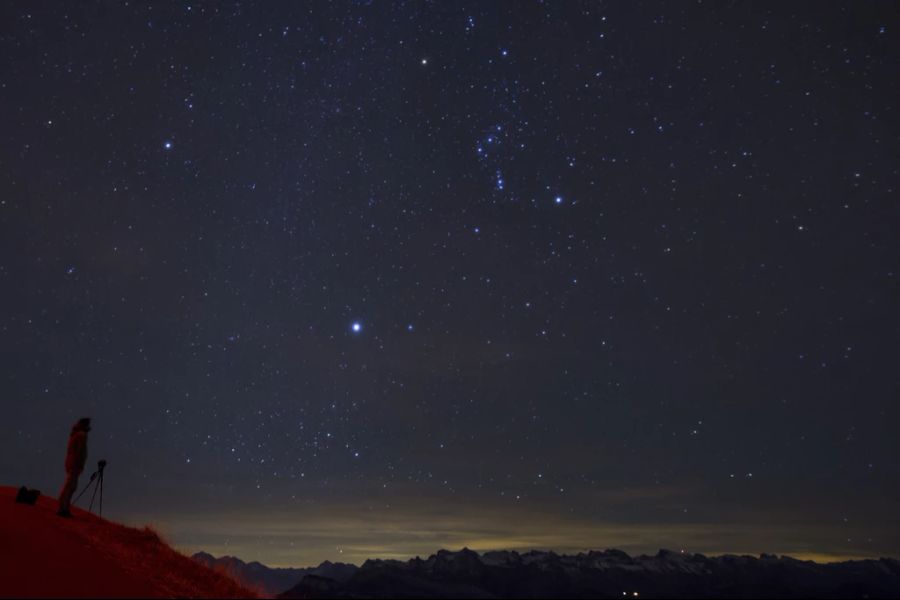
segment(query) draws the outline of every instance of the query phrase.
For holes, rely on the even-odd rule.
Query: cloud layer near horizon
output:
[[[309,566],[327,560],[360,564],[370,558],[406,559],[415,556],[428,556],[440,548],[457,549],[465,547],[479,551],[503,549],[523,551],[538,549],[572,553],[594,549],[618,548],[630,553],[652,553],[661,548],[709,554],[737,553],[742,554],[776,553],[817,560],[839,560],[879,555],[893,540],[870,541],[871,554],[861,553],[853,540],[859,529],[847,524],[847,544],[838,544],[820,526],[812,510],[806,518],[789,519],[784,513],[752,512],[716,518],[711,512],[692,515],[686,512],[680,522],[661,517],[657,522],[631,522],[625,514],[616,519],[616,506],[639,505],[639,511],[662,513],[661,506],[677,504],[694,491],[686,488],[633,489],[615,490],[593,500],[609,506],[609,518],[594,519],[572,513],[563,515],[538,504],[520,504],[448,502],[445,498],[398,497],[386,503],[377,498],[372,502],[348,500],[325,503],[305,503],[292,507],[270,507],[263,511],[218,509],[210,511],[135,515],[134,522],[154,524],[176,546],[188,553],[204,550],[217,556],[230,555],[249,561],[257,560],[271,566]],[[830,554],[817,550],[824,547],[834,548]]]

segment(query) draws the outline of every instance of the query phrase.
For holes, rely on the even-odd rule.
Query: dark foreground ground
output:
[[[57,507],[55,499],[41,496],[35,506],[14,503],[16,488],[0,487],[0,597],[77,597],[172,598],[176,597],[217,598],[255,597],[254,592],[240,585],[226,575],[204,566],[177,552],[168,545],[151,528],[135,529],[106,520],[76,508],[71,519],[62,519],[55,514]]]

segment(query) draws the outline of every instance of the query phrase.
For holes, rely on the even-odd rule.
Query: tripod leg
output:
[[[93,512],[92,511],[93,506],[96,495],[99,488],[99,486],[96,481],[94,487],[94,488],[89,506],[89,511]]]
[[[80,493],[77,496],[71,503],[76,504],[84,494],[91,485],[93,483],[93,479],[91,479],[84,487]]]
[[[99,482],[100,495],[99,502],[99,508],[98,515],[102,517],[102,513],[103,493],[103,478],[101,475]]]

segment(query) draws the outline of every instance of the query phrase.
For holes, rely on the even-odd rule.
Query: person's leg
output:
[[[59,513],[68,514],[70,509],[71,498],[76,490],[80,473],[74,472],[67,472],[67,477],[59,497]]]

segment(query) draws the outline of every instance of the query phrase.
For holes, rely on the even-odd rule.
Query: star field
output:
[[[446,3],[124,3],[6,4],[0,10],[0,389],[6,414],[0,440],[0,484],[31,484],[52,494],[60,484],[66,432],[77,417],[93,417],[89,461],[106,457],[110,516],[125,521],[152,520],[181,546],[282,565],[425,554],[444,544],[485,548],[624,548],[862,556],[900,554],[897,378],[898,204],[900,23],[891,4]]]

